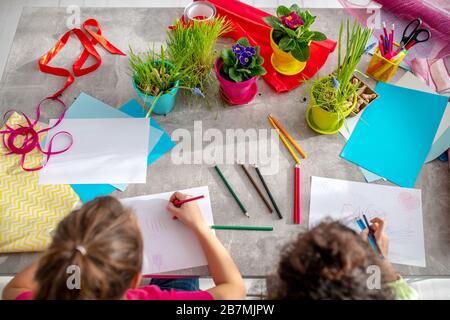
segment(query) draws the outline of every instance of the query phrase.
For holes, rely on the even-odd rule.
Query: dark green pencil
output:
[[[214,225],[210,227],[213,229],[234,230],[240,230],[259,231],[273,231],[273,227],[263,227],[245,226],[224,226]]]
[[[248,217],[250,217],[247,212],[247,210],[234,191],[226,179],[221,171],[217,165],[216,164],[214,168],[219,175],[227,188],[232,195],[235,200],[244,214]]]

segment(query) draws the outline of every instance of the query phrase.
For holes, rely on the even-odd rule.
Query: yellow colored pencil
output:
[[[292,156],[298,165],[299,163],[300,165],[300,160],[290,146],[288,142],[273,121],[269,116],[269,120],[272,125],[278,134],[280,138]]]
[[[273,115],[270,114],[269,117],[272,120],[276,127],[280,128],[279,129],[292,144],[296,150],[300,153],[302,157],[306,159],[307,158],[306,154],[300,147],[296,142],[289,134],[281,125],[276,119]]]

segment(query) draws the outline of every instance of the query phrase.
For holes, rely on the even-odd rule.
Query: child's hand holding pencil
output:
[[[187,195],[180,192],[175,192],[171,197],[167,205],[167,209],[174,217],[178,219],[184,224],[193,230],[200,227],[207,227],[205,220],[204,220],[199,207],[196,201],[185,201],[192,197]],[[182,202],[182,205],[177,205]]]
[[[380,249],[383,256],[386,257],[388,256],[389,244],[389,239],[386,234],[385,232],[385,228],[386,224],[385,221],[379,218],[374,218],[370,220],[370,224],[371,223],[369,227],[373,233],[378,246]],[[365,228],[365,230],[361,232],[361,235],[366,242],[368,241],[369,230]]]

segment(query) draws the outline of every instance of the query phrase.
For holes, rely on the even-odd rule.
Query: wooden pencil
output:
[[[233,230],[241,230],[260,231],[273,231],[273,227],[263,227],[245,226],[226,226],[212,225],[211,228],[214,229]]]
[[[279,129],[286,137],[292,144],[297,151],[302,155],[302,157],[306,159],[307,158],[306,154],[300,147],[296,142],[289,134],[281,125],[276,119],[273,115],[272,116],[270,113],[269,118],[271,118],[274,123]]]
[[[294,197],[294,224],[301,224],[301,176],[300,165],[296,163],[294,170],[294,185],[295,183],[294,192],[295,192]]]
[[[272,195],[261,173],[258,167],[255,165],[254,167],[257,174],[262,183],[264,188],[270,199],[274,208],[278,215],[281,220],[283,217]]]
[[[295,162],[299,164],[300,163],[300,159],[297,156],[293,150],[290,146],[286,139],[280,131],[276,125],[270,117],[269,116],[269,121],[272,125],[278,134],[283,143],[295,161]]]
[[[217,165],[214,166],[216,167],[214,167],[216,171],[221,178],[227,188],[233,197],[244,214],[248,217],[250,217],[248,213],[247,214],[247,210],[235,192],[230,185],[221,171]]]
[[[263,201],[270,212],[271,213],[273,212],[272,208],[269,202],[264,195],[262,191],[254,179],[251,175],[247,168],[246,168],[244,164],[241,164],[241,166],[247,176],[256,190],[259,195]]]
[[[182,204],[192,201],[198,200],[204,198],[204,195],[201,195],[196,197],[185,199],[186,200],[181,200],[175,199],[173,202],[173,204],[177,207],[181,207]]]

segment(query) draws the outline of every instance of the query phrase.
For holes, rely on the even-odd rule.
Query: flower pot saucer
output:
[[[329,130],[325,130],[318,128],[316,124],[314,122],[311,116],[311,108],[308,108],[307,112],[306,113],[306,120],[310,128],[316,132],[322,134],[335,134],[343,127],[345,120],[346,119],[341,119],[338,123],[336,127]]]
[[[256,81],[251,87],[247,95],[243,96],[241,99],[237,100],[232,100],[224,94],[224,93],[221,87],[220,89],[220,93],[225,102],[226,102],[231,105],[243,105],[248,103],[252,101],[257,94],[258,92],[258,87]]]

